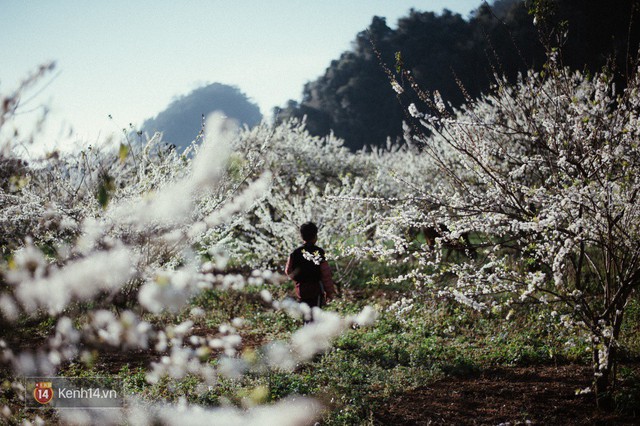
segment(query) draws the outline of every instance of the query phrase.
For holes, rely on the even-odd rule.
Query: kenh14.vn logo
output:
[[[39,408],[43,409],[47,407],[64,408],[118,408],[124,406],[122,381],[110,378],[92,377],[31,377],[24,380],[24,399],[26,408]]]
[[[54,395],[54,390],[51,382],[36,382],[35,387],[33,393],[34,399],[39,403],[44,405],[49,403],[53,399]]]

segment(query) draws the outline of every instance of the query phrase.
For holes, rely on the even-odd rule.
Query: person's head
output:
[[[300,234],[304,242],[311,243],[315,243],[317,240],[318,229],[316,225],[312,222],[308,222],[300,225]]]

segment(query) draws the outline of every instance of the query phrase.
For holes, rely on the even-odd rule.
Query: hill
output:
[[[236,87],[218,83],[214,83],[196,89],[188,94],[175,98],[167,107],[156,116],[147,120],[143,123],[142,130],[147,133],[152,134],[158,131],[163,133],[163,141],[184,149],[196,138],[202,128],[203,118],[215,111],[220,111],[228,117],[236,120],[239,124],[251,127],[259,123],[263,118],[258,106]]]

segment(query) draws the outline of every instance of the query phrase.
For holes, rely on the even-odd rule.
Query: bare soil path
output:
[[[412,390],[387,402],[375,417],[376,424],[383,425],[508,425],[527,424],[542,425],[640,425],[640,417],[602,412],[595,407],[592,394],[576,395],[576,390],[586,388],[590,382],[592,373],[589,367],[570,365],[566,366],[537,366],[533,367],[499,368],[483,372],[470,377],[448,378],[427,386]],[[640,415],[640,406],[636,415]]]

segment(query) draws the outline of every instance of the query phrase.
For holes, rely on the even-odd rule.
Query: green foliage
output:
[[[137,368],[133,370],[130,369],[128,364],[125,364],[118,373],[117,377],[122,381],[123,389],[126,394],[139,394],[143,392],[148,386],[146,379],[146,374],[143,368]]]
[[[268,375],[269,399],[274,401],[292,395],[313,395],[317,393],[319,384],[314,375],[322,375],[323,371],[314,371],[314,368],[308,368],[296,374],[278,373],[272,373]]]
[[[404,63],[403,63],[401,51],[397,51],[395,54],[395,67],[396,73],[401,74],[401,73],[403,69]]]
[[[130,147],[128,145],[121,143],[119,147],[118,156],[120,162],[123,163],[125,162],[128,155],[130,151]]]
[[[529,11],[528,9],[529,14],[534,16],[539,21],[548,19],[553,16],[556,10],[555,6],[554,1],[550,0],[534,0],[530,2]]]
[[[640,370],[631,368],[621,367],[619,373],[620,389],[624,389],[621,391],[614,392],[614,399],[617,411],[631,416],[638,417],[640,413]]]
[[[115,189],[115,182],[113,177],[106,173],[102,173],[99,178],[99,183],[97,187],[97,191],[96,198],[100,206],[104,209],[106,208],[110,200]]]
[[[638,324],[640,324],[640,295],[636,293],[636,297],[632,298],[625,309],[625,317],[623,321],[621,335],[621,344],[624,351],[628,353],[629,357],[633,352],[633,348],[640,348],[640,333],[638,329]],[[637,358],[638,354],[635,355]]]

